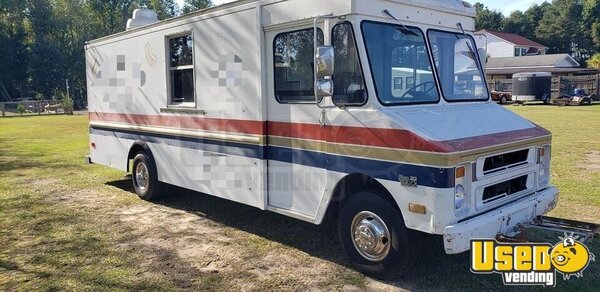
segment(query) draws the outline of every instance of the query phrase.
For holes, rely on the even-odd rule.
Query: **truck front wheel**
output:
[[[134,156],[132,171],[132,181],[136,193],[140,198],[149,201],[157,200],[162,194],[163,184],[159,181],[155,163],[153,157],[144,152],[139,152]]]
[[[353,195],[343,206],[339,217],[338,230],[342,246],[348,255],[351,262],[361,272],[379,278],[389,278],[406,273],[413,265],[418,255],[419,238],[420,234],[405,227],[403,219],[399,211],[389,202],[371,191],[364,191]]]

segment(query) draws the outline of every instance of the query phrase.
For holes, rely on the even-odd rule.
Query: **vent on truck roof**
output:
[[[130,30],[139,27],[158,22],[158,18],[157,14],[153,11],[149,9],[145,8],[135,9],[133,13],[133,17],[127,21],[126,30]]]

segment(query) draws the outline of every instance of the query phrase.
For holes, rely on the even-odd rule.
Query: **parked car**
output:
[[[512,92],[496,91],[492,91],[491,94],[492,100],[500,103],[501,104],[505,104],[509,101],[512,101]]]
[[[597,98],[595,94],[586,94],[583,90],[579,89],[575,89],[574,94],[572,95],[566,94],[559,97],[553,100],[553,104],[558,105],[592,105],[593,100]]]

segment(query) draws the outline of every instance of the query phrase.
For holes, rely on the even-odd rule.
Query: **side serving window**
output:
[[[176,105],[195,104],[194,79],[193,50],[193,42],[191,33],[186,33],[188,34],[179,35],[168,38],[169,59],[168,59],[170,90],[169,94],[170,98],[169,104]]]
[[[306,103],[315,102],[314,89],[314,33],[312,28],[303,30],[283,33],[278,34],[274,39],[273,50],[274,54],[273,58],[274,64],[274,82],[275,96],[278,102],[283,103]],[[323,45],[323,33],[319,28],[318,33],[318,43]]]
[[[333,102],[337,105],[363,105],[367,100],[367,93],[363,74],[351,23],[345,22],[336,25],[333,29],[332,42],[335,52],[335,66],[333,79],[334,81],[334,89]]]

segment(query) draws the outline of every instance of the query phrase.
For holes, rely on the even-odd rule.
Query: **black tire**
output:
[[[418,232],[406,229],[401,213],[389,202],[372,191],[362,191],[353,195],[343,204],[341,212],[338,218],[338,231],[341,244],[349,258],[353,266],[358,270],[367,275],[382,279],[393,278],[407,273],[414,264],[420,252],[419,243],[422,235]],[[389,250],[384,258],[377,260],[373,260],[363,256],[354,243],[352,228],[353,220],[365,212],[371,212],[380,218],[386,225],[389,232],[390,238],[386,241],[389,245]]]
[[[133,159],[132,174],[132,182],[136,193],[142,200],[153,201],[159,199],[162,195],[164,186],[158,179],[156,164],[152,156],[144,152],[138,152]],[[145,181],[142,179],[138,178],[137,171],[138,167],[145,167],[147,174]]]
[[[547,105],[550,103],[550,97],[547,95],[545,95],[543,101],[544,104]]]
[[[507,99],[506,96],[502,96],[500,102],[500,104],[506,104],[507,103]]]

